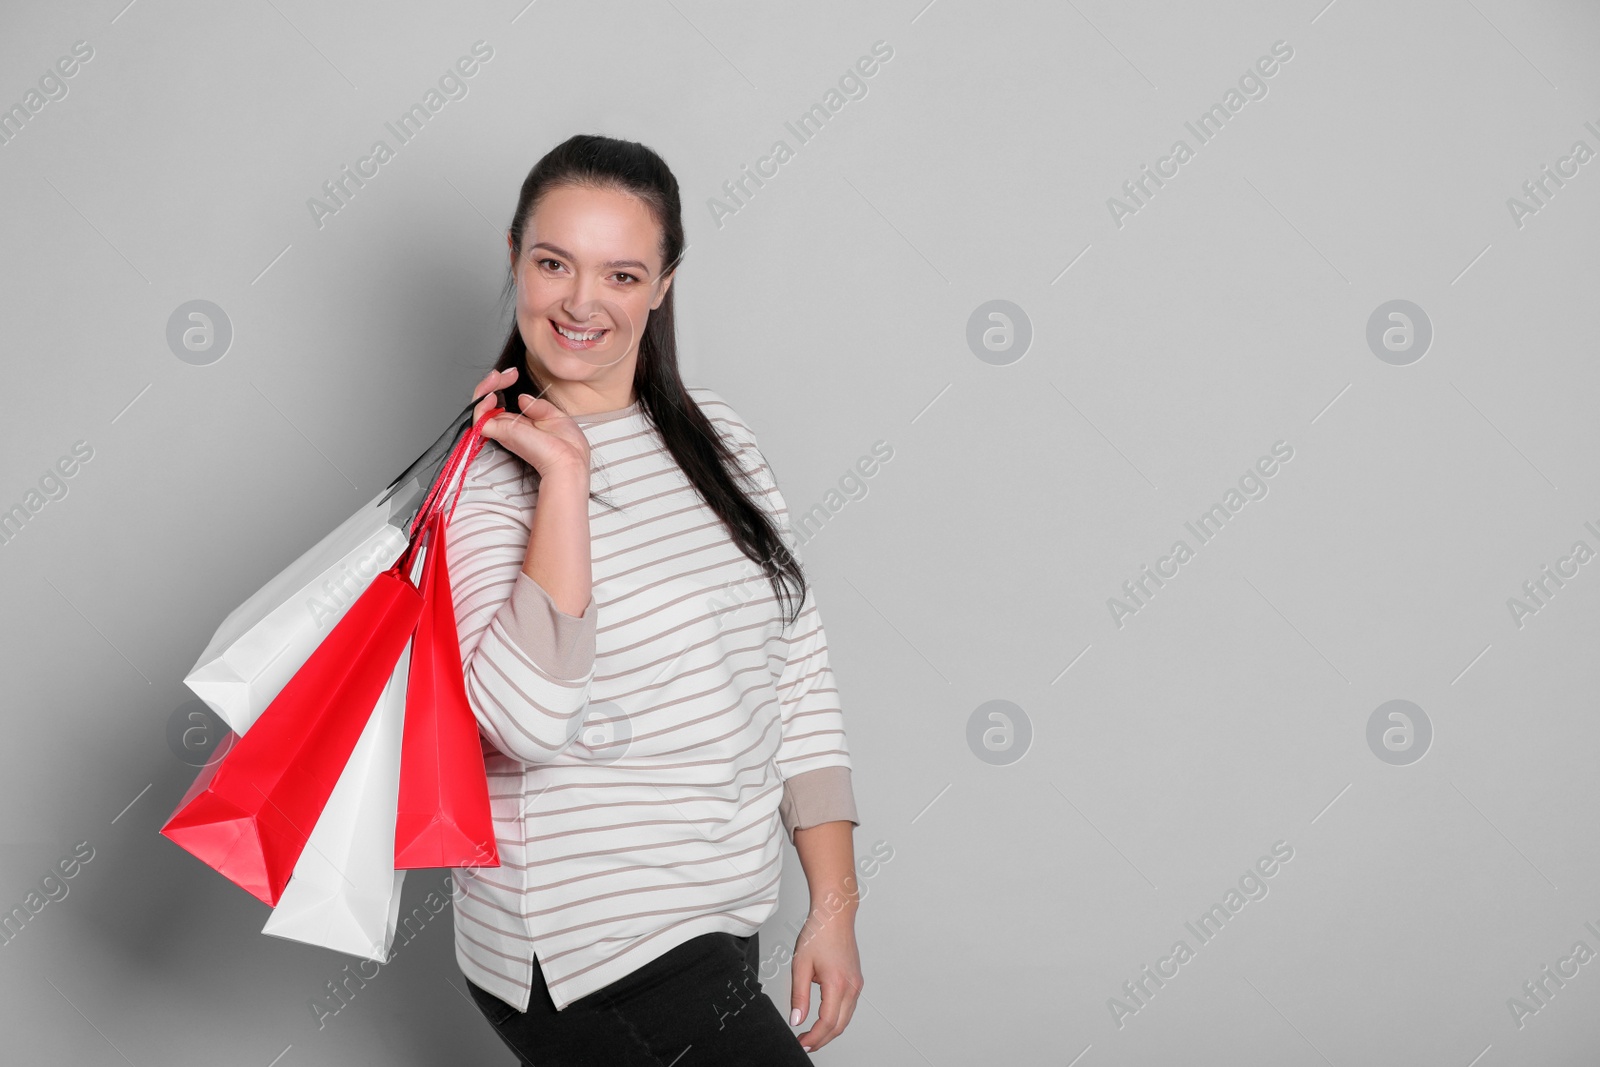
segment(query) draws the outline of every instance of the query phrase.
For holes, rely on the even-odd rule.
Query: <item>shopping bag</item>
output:
[[[307,841],[276,908],[270,913],[262,933],[324,947],[386,963],[397,927],[404,871],[396,870],[389,838],[395,823],[402,731],[410,656],[409,646],[402,654]]]
[[[430,515],[420,586],[424,605],[414,637],[406,702],[399,795],[394,837],[394,867],[400,869],[500,865],[491,811],[480,732],[467,698],[445,548],[446,513],[437,510]]]
[[[409,544],[397,562],[374,578],[241,738],[224,738],[230,749],[197,780],[160,832],[269,905],[276,906],[312,831],[415,630],[422,608],[422,595],[410,579],[419,538],[451,477],[453,466],[482,446],[481,424],[502,410],[494,407],[456,445],[411,526]]]
[[[421,501],[432,493],[444,457],[452,452],[471,421],[470,406],[390,485],[227,616],[184,681],[235,732],[243,735],[378,572],[390,566],[408,545],[408,528],[418,514]]]
[[[381,493],[319,541],[226,617],[184,681],[235,733],[244,734],[378,573],[392,565],[407,546],[405,500]]]
[[[421,595],[401,573],[402,560],[376,577],[248,730],[215,765],[204,787],[179,807],[159,832],[268,904],[276,906],[308,838],[414,630],[421,610]]]

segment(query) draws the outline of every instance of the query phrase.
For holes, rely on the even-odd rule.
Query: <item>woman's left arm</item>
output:
[[[863,983],[854,925],[860,899],[854,866],[852,821],[836,820],[793,831],[793,840],[810,888],[810,911],[797,940],[792,970],[791,1025],[797,1025],[808,1016],[812,983],[822,988],[817,1024],[798,1037],[807,1052],[815,1051],[840,1033],[849,1022]]]
[[[852,770],[840,701],[812,583],[807,583],[797,620],[785,630],[785,664],[777,683],[782,729],[775,763],[785,782],[779,815],[795,846],[809,884],[811,907],[797,940],[791,968],[791,1026],[797,1026],[808,1017],[813,983],[822,988],[817,1023],[797,1038],[809,1053],[839,1035],[849,1022],[863,984],[854,925],[860,898],[854,867],[853,830],[858,821],[851,780]],[[791,552],[799,549],[784,497],[752,431],[720,398],[711,397],[713,410],[735,430],[734,437],[742,463]]]

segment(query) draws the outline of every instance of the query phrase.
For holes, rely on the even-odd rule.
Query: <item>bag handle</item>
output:
[[[424,531],[433,528],[433,519],[439,519],[439,530],[450,521],[465,485],[467,471],[486,441],[481,432],[483,425],[491,418],[505,411],[503,407],[494,407],[485,412],[459,439],[452,450],[408,529],[409,542],[407,548],[395,565],[400,573],[409,575],[415,553]],[[460,477],[447,511],[443,507],[444,494],[458,473]]]
[[[386,503],[393,499],[404,484],[427,468],[442,464],[443,460],[459,440],[461,436],[473,423],[472,410],[482,398],[475,398],[452,419],[448,427],[399,475],[391,481],[380,499],[380,503]],[[430,488],[437,479],[439,471],[435,470],[426,483]]]

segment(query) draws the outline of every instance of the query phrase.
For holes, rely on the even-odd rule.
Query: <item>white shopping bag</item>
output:
[[[314,826],[291,877],[261,932],[367,958],[387,963],[396,928],[405,871],[395,869],[395,834],[405,705],[411,648],[408,643],[327,803]]]
[[[413,480],[391,494],[387,489],[325,537],[226,617],[184,682],[237,734],[243,735],[377,575],[393,565],[407,545],[409,520],[420,503],[421,489]]]

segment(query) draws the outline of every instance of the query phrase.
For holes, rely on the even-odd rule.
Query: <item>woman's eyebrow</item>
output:
[[[604,268],[632,267],[648,273],[649,269],[647,265],[637,260],[611,260],[599,265]],[[570,260],[576,258],[573,254],[551,243],[542,241],[530,246],[530,250],[534,248],[543,248]]]

